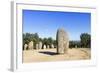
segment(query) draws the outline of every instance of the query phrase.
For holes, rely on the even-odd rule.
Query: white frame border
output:
[[[22,43],[21,39],[22,41],[21,35],[22,37],[22,25],[19,24],[22,23],[22,9],[26,9],[41,10],[57,11],[65,11],[66,8],[66,11],[79,12],[91,12],[92,16],[91,14],[91,26],[92,36],[94,36],[90,38],[92,39],[92,40],[91,44],[92,44],[91,48],[95,48],[94,45],[95,39],[93,37],[95,36],[93,33],[95,33],[94,26],[95,28],[96,20],[96,8],[94,7],[74,6],[66,5],[68,6],[60,5],[53,5],[49,4],[51,5],[41,4],[34,4],[34,1],[33,3],[31,2],[12,2],[11,5],[11,9],[12,7],[11,11],[12,15],[11,19],[12,21],[11,20],[12,28],[12,42],[11,57],[11,69],[12,71],[21,70],[28,70],[47,69],[62,68],[70,67],[74,67],[78,66],[76,67],[85,66],[96,65],[97,58],[96,55],[96,51],[98,50],[94,49],[91,49],[91,53],[94,53],[90,55],[92,56],[91,60],[87,60],[75,61],[70,61],[64,62],[66,61],[52,62],[47,62],[43,63],[45,62],[40,63],[22,64],[22,49],[17,49],[22,47]],[[47,66],[49,67],[44,67]],[[51,64],[48,64],[49,63]]]

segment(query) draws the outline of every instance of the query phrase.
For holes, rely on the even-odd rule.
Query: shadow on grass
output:
[[[45,54],[48,55],[57,55],[58,53],[47,51],[40,51],[39,53]]]

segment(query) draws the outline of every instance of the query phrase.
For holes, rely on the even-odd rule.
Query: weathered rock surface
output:
[[[39,44],[36,44],[36,48],[38,51],[39,47]]]
[[[44,44],[43,49],[46,49],[46,45],[45,46]]]
[[[39,42],[38,48],[41,49],[42,49],[42,42]]]
[[[48,50],[50,48],[48,44],[47,46]]]
[[[54,48],[54,46],[55,45],[51,44],[51,48]]]
[[[24,50],[27,50],[28,45],[26,43],[24,46]]]
[[[69,47],[69,40],[68,35],[64,29],[59,29],[58,28],[56,37],[57,43],[57,53],[61,54],[62,53],[67,53],[67,51]]]
[[[28,48],[30,50],[34,49],[33,48],[33,41],[31,41],[30,43],[29,41]]]

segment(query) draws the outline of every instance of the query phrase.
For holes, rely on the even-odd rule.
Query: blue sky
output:
[[[62,28],[66,31],[68,32],[69,38],[71,40],[80,40],[80,34],[83,33],[89,33],[90,35],[91,31],[91,15],[90,13],[86,13],[72,12],[65,12],[47,11],[31,10],[23,10],[23,33],[27,33],[25,32],[32,33],[38,33],[41,38],[48,37],[53,37],[51,38],[56,39],[56,33],[58,28]]]

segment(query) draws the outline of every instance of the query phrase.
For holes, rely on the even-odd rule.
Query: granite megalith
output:
[[[33,50],[33,41],[31,41],[30,43],[29,41],[28,48],[29,50]]]
[[[27,50],[28,45],[26,43],[24,46],[24,50]]]
[[[41,49],[42,49],[42,42],[39,42],[38,48]]]
[[[69,47],[69,40],[68,35],[64,29],[61,28],[57,30],[56,41],[57,39],[57,53],[59,54],[63,54],[67,53],[67,51]]]

